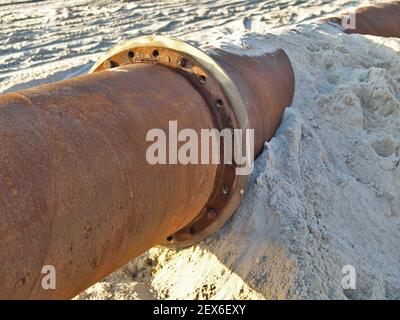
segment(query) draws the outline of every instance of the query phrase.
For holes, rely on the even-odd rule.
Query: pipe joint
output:
[[[234,139],[233,130],[238,129],[246,130],[248,126],[248,112],[238,91],[233,81],[218,64],[215,60],[206,53],[185,42],[162,36],[145,36],[123,42],[113,48],[92,67],[90,73],[108,70],[124,65],[147,63],[159,64],[183,75],[202,96],[208,106],[216,127],[220,132],[225,129],[232,130],[232,139]],[[239,204],[247,182],[247,175],[236,175],[237,164],[225,164],[220,161],[224,158],[224,148],[222,138],[221,143],[218,168],[212,193],[204,207],[190,223],[165,239],[162,245],[169,247],[178,248],[189,246],[205,239],[219,229],[232,215]],[[236,145],[243,147],[242,154],[246,151],[245,137],[243,134],[238,138],[244,140]]]

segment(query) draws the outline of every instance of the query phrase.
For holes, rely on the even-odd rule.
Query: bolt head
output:
[[[222,191],[224,195],[230,194],[229,193],[229,187],[225,186],[224,187]]]
[[[222,108],[224,104],[222,100],[220,99],[218,99],[216,103],[216,105],[218,108]]]
[[[178,59],[176,62],[176,65],[180,67],[184,67],[185,63],[185,61],[182,57],[182,59]]]
[[[217,214],[216,210],[212,208],[208,208],[206,212],[206,215],[208,220],[213,221],[216,219],[217,215]]]

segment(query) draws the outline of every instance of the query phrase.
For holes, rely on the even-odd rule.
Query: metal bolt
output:
[[[217,214],[216,210],[212,208],[208,208],[206,212],[206,216],[208,220],[213,221],[216,219],[217,215]]]
[[[230,190],[229,191],[229,187],[225,186],[224,185],[223,191],[222,189],[223,194],[227,195],[228,194]]]
[[[222,108],[224,104],[222,100],[220,99],[218,99],[216,103],[216,104],[218,108]]]
[[[185,59],[181,58],[183,59],[178,59],[176,62],[177,66],[182,67],[184,67],[185,63]]]

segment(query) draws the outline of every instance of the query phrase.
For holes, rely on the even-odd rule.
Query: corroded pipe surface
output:
[[[162,243],[171,236],[187,241],[194,227],[201,229],[208,220],[201,220],[207,204],[214,201],[217,217],[225,202],[231,202],[230,192],[218,189],[225,165],[149,165],[145,157],[147,147],[146,134],[150,129],[159,128],[167,132],[169,121],[177,121],[178,129],[191,128],[199,133],[201,129],[220,128],[210,97],[187,76],[171,68],[147,61],[138,61],[92,74],[6,95],[0,97],[0,211],[0,233],[2,237],[0,252],[0,298],[25,299],[58,299],[71,298],[156,244]],[[288,57],[281,50],[276,56],[266,55],[255,58],[220,53],[218,60],[232,77],[239,89],[250,116],[250,127],[255,128],[257,153],[261,150],[263,142],[272,137],[280,121],[284,108],[292,102],[294,78]],[[57,281],[56,290],[43,290],[41,269],[46,265],[55,266]]]
[[[280,123],[284,108],[291,105],[293,97],[295,80],[293,70],[289,58],[281,48],[273,52],[251,57],[247,56],[243,56],[221,51],[217,51],[218,54],[212,56],[218,62],[234,81],[237,86],[239,92],[243,99],[249,114],[250,127],[255,129],[255,152],[256,156],[260,154],[266,141],[273,137]]]
[[[168,165],[150,166],[146,160],[146,133],[152,128],[161,128],[168,132],[168,120],[177,120],[180,127],[198,130],[215,126],[208,108],[200,94],[181,75],[161,66],[150,64],[138,64],[67,80],[16,93],[6,94],[0,98],[0,231],[0,298],[24,299],[29,298],[70,298],[169,236],[190,222],[203,207],[213,189],[217,165]],[[57,276],[57,290],[44,290],[41,285],[43,265],[54,265]]]

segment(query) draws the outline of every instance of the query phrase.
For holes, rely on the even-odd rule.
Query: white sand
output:
[[[264,152],[258,159],[244,201],[234,216],[222,230],[206,241],[190,248],[178,251],[154,248],[121,270],[81,294],[78,298],[121,298],[216,299],[237,298],[246,299],[269,298],[344,298],[400,298],[400,85],[400,40],[365,36],[340,34],[332,28],[318,28],[314,26],[293,26],[299,22],[306,22],[331,12],[338,12],[345,1],[281,1],[248,4],[243,1],[210,1],[197,7],[194,0],[183,6],[174,3],[98,5],[83,0],[63,9],[64,1],[53,2],[51,10],[38,3],[23,12],[3,6],[1,19],[0,90],[15,90],[85,72],[99,54],[121,39],[144,33],[161,32],[192,40],[207,48],[206,41],[229,50],[237,51],[244,47],[251,52],[261,52],[273,46],[283,47],[290,57],[296,73],[296,90],[294,104],[287,111],[276,137],[266,145]],[[343,291],[341,285],[341,268],[349,263],[357,270],[357,289]],[[267,29],[270,33],[264,36],[245,34],[251,31],[266,33]]]

